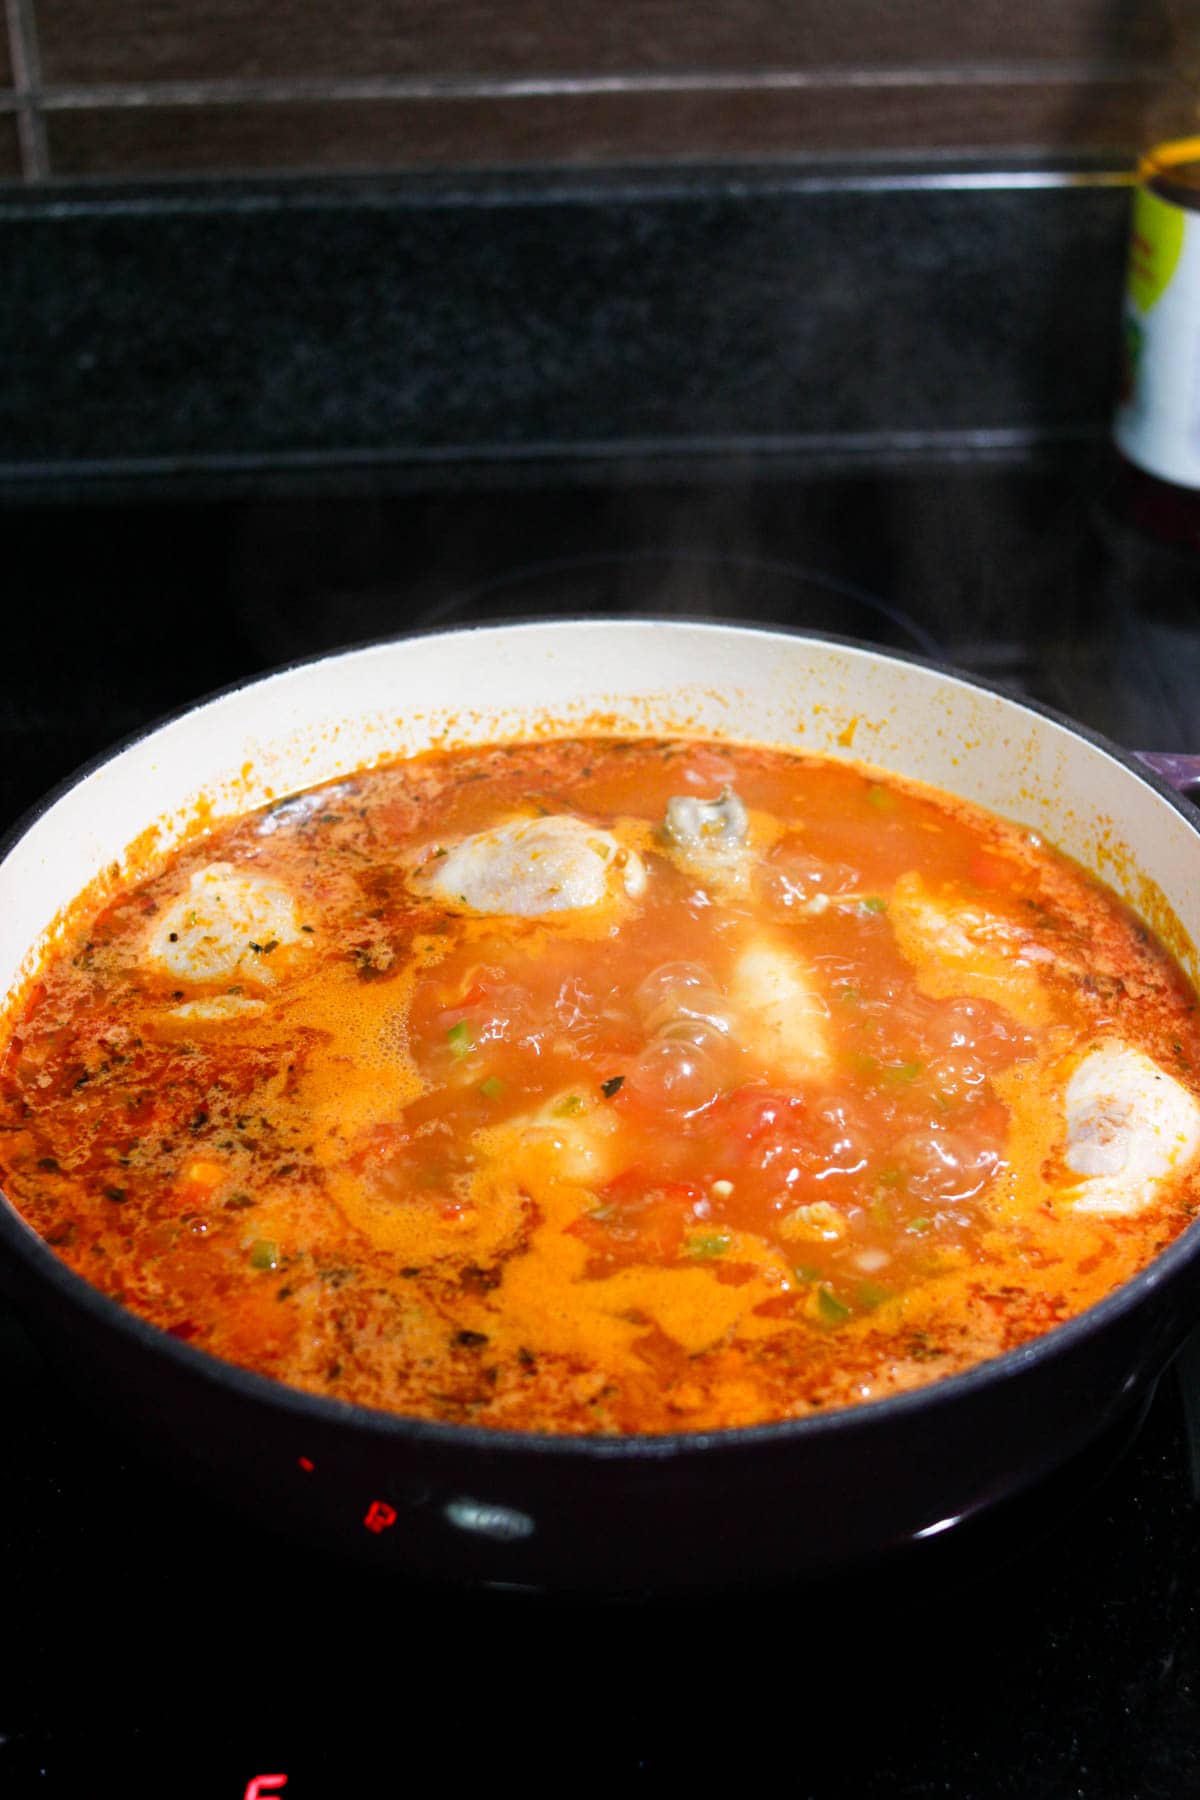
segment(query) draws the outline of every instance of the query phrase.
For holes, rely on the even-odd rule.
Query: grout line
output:
[[[40,66],[32,0],[5,0],[19,143],[24,177],[29,182],[45,180],[50,175],[49,157],[44,118],[40,102]]]
[[[38,90],[34,81],[27,86],[32,99],[46,111],[163,106],[229,105],[252,102],[487,99],[724,92],[802,92],[845,89],[892,89],[1066,84],[1088,87],[1162,82],[1165,72],[1160,64],[1063,62],[897,68],[852,67],[715,71],[634,71],[589,75],[550,73],[533,76],[386,76],[354,78],[180,80],[57,85]],[[11,20],[28,9],[31,0],[6,0]]]

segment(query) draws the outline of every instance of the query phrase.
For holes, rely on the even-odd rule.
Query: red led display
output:
[[[299,1456],[298,1461],[299,1467],[306,1472],[313,1472],[315,1466],[312,1460],[306,1456]]]
[[[286,1786],[288,1778],[286,1774],[265,1774],[252,1777],[245,1789],[244,1800],[264,1800],[265,1796],[276,1794]]]
[[[396,1510],[385,1501],[372,1500],[363,1521],[366,1528],[377,1534],[394,1525],[397,1519]]]

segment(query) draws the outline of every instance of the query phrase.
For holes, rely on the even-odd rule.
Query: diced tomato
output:
[[[813,1160],[813,1131],[805,1100],[776,1089],[752,1084],[721,1098],[697,1123],[696,1135],[706,1151],[708,1180],[721,1179],[733,1182],[737,1198],[722,1203],[723,1214],[750,1230],[763,1229],[762,1207],[769,1207],[792,1186]]]
[[[1013,875],[1013,865],[990,851],[981,850],[975,852],[971,857],[968,870],[969,878],[976,885],[988,888],[1011,888]]]
[[[416,1188],[421,1188],[419,1151],[413,1146],[410,1132],[404,1124],[377,1124],[360,1135],[356,1147],[347,1159],[348,1170],[388,1201],[406,1201]]]
[[[445,1007],[452,1011],[461,1010],[465,1012],[484,1003],[512,980],[506,970],[499,966],[475,963],[464,971],[458,982],[449,987],[441,984],[437,990]]]
[[[347,1166],[357,1175],[361,1175],[369,1168],[392,1160],[410,1143],[410,1131],[401,1123],[381,1123],[373,1126],[361,1134],[356,1148],[347,1160]]]
[[[740,1144],[756,1144],[779,1127],[786,1125],[797,1128],[804,1112],[804,1101],[797,1096],[756,1084],[750,1084],[722,1097],[710,1110],[703,1121],[704,1135],[712,1134],[717,1140],[734,1141]]]
[[[608,1263],[665,1262],[674,1260],[682,1250],[686,1232],[696,1224],[696,1204],[703,1199],[703,1190],[695,1183],[661,1180],[641,1168],[629,1169],[598,1191],[598,1210],[579,1219],[568,1230],[585,1241],[598,1258]]]

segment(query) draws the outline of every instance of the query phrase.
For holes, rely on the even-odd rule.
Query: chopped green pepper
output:
[[[850,1316],[852,1308],[844,1303],[827,1287],[818,1288],[817,1302],[818,1312],[823,1321],[832,1324],[840,1323]]]
[[[884,1070],[885,1078],[892,1082],[910,1082],[914,1080],[922,1073],[924,1066],[923,1061],[913,1060],[899,1064],[887,1064]]]
[[[726,1233],[696,1234],[688,1238],[686,1248],[689,1255],[698,1258],[708,1258],[720,1256],[728,1249],[732,1240]]]
[[[447,1034],[447,1042],[453,1055],[460,1058],[469,1054],[475,1049],[475,1042],[469,1023],[464,1019],[449,1028]]]

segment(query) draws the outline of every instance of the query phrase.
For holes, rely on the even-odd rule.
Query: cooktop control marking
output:
[[[385,1501],[372,1500],[363,1521],[366,1528],[377,1534],[394,1525],[398,1516],[396,1510]]]

